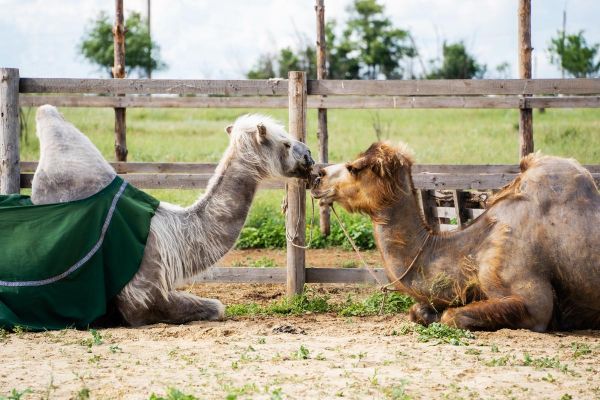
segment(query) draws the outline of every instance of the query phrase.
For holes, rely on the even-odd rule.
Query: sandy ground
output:
[[[22,398],[83,398],[114,399],[148,399],[152,393],[163,397],[172,388],[206,399],[302,399],[306,398],[473,399],[587,399],[600,398],[600,331],[541,334],[524,331],[503,330],[493,333],[479,332],[465,347],[421,341],[405,315],[345,318],[331,314],[290,317],[243,317],[220,322],[199,322],[181,326],[157,325],[133,329],[122,328],[98,330],[102,340],[94,344],[92,332],[69,330],[40,333],[12,333],[0,338],[0,395],[8,396],[11,390],[32,390]],[[241,285],[205,284],[196,286],[191,290],[200,295],[216,297],[229,304],[252,301],[263,303],[279,298],[285,291],[282,285]],[[316,291],[329,294],[333,300],[345,298],[349,293],[360,298],[372,292],[372,287],[322,285],[314,287]]]

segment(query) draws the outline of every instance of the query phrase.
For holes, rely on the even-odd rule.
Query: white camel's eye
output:
[[[286,149],[287,149],[291,148],[291,144],[288,142],[284,142],[284,145]]]

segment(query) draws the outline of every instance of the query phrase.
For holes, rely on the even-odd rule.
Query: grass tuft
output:
[[[417,324],[415,331],[419,334],[418,340],[422,342],[428,342],[434,340],[438,343],[445,343],[455,345],[469,345],[467,339],[475,339],[475,336],[470,331],[451,327],[440,323],[435,322],[426,327]]]

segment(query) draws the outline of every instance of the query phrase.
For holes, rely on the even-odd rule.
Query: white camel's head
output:
[[[253,166],[261,177],[309,178],[311,168],[314,164],[309,148],[303,143],[291,137],[282,125],[267,116],[255,114],[248,114],[237,119],[234,124],[227,127],[226,132],[230,135],[231,145],[243,160]]]

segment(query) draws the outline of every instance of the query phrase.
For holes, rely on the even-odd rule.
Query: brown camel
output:
[[[365,213],[372,218],[377,245],[382,255],[387,276],[397,289],[415,298],[417,302],[410,311],[411,320],[426,325],[437,321],[463,329],[492,330],[503,328],[522,328],[537,331],[600,328],[600,195],[591,174],[575,160],[533,154],[522,159],[520,175],[494,197],[488,210],[466,227],[455,232],[436,233],[427,225],[418,207],[411,175],[412,155],[405,145],[395,147],[386,143],[375,143],[354,162],[329,166],[321,170],[314,183],[313,194],[325,206],[336,201],[348,211]]]

